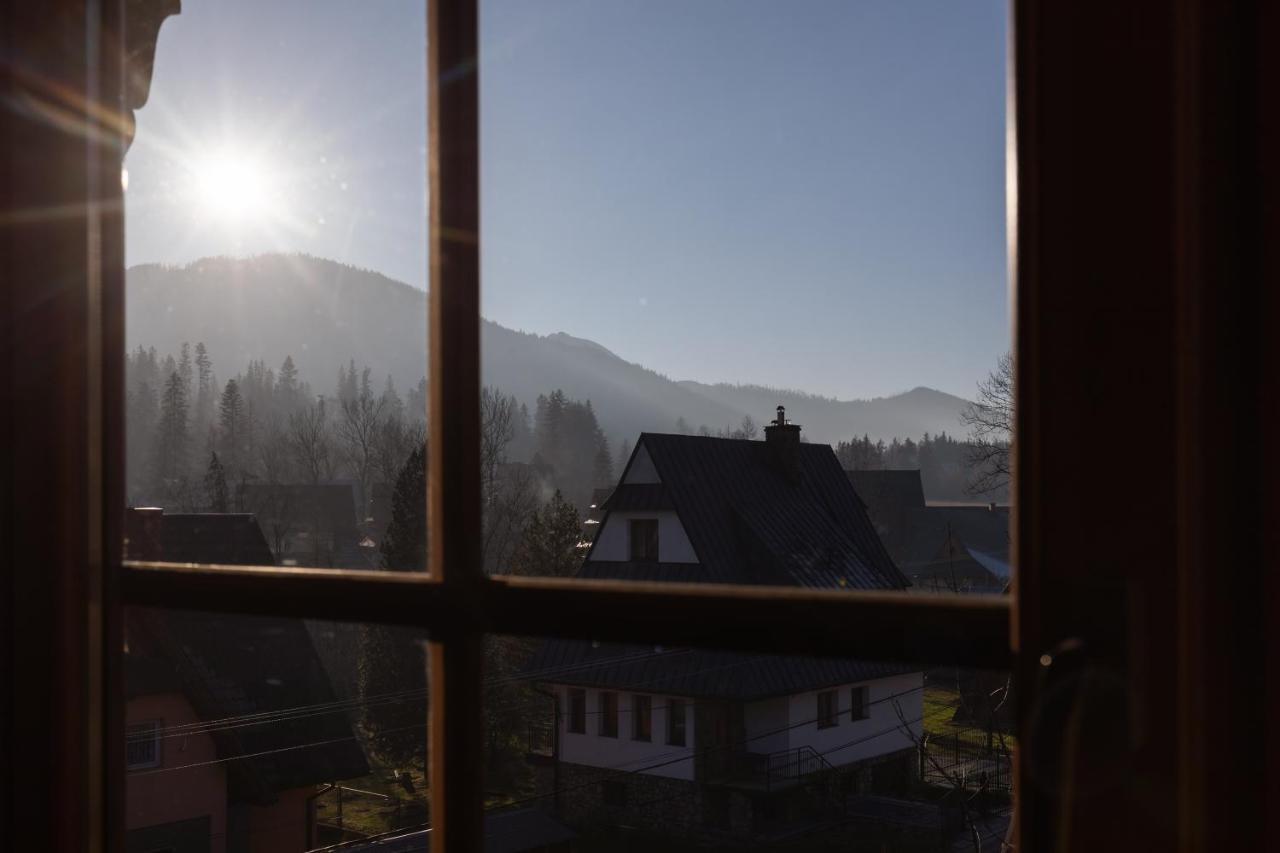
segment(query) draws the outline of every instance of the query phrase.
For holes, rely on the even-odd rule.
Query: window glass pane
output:
[[[551,639],[506,642],[493,646],[485,663],[494,666],[493,654],[520,649],[522,658],[503,657],[501,675],[486,674],[486,717],[487,769],[486,830],[492,838],[522,825],[533,837],[571,840],[573,850],[740,848],[755,845],[801,850],[947,851],[957,849],[1000,850],[1011,815],[1014,701],[1008,674],[845,659],[824,659]],[[599,720],[575,727],[574,696],[585,697],[586,714]],[[656,729],[657,737],[617,737],[618,726],[625,733]]]
[[[534,3],[488,0],[481,3],[483,337],[486,569],[493,573],[1000,595],[1010,580],[1008,463],[1011,392],[1005,193],[1006,6],[1004,2],[708,2]]]
[[[343,0],[230,1],[188,4],[160,30],[149,101],[137,114],[137,133],[126,158],[127,273],[127,498],[129,506],[162,508],[168,538],[129,555],[163,560],[411,570],[424,569],[426,372],[425,14],[421,1],[395,0],[370,4]],[[248,557],[220,546],[219,534],[201,521],[206,514],[252,518],[261,534]]]
[[[412,630],[365,625],[134,608],[126,609],[126,846],[128,850],[222,851],[251,850],[297,853],[334,844],[419,831],[428,824],[426,773],[427,691],[424,634]]]

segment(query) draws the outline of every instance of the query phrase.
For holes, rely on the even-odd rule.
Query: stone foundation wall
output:
[[[555,810],[562,821],[578,829],[593,827],[624,827],[676,837],[705,840],[733,838],[743,840],[755,837],[763,824],[798,819],[814,807],[812,792],[799,788],[770,793],[752,792],[645,774],[627,774],[614,770],[561,762],[558,767],[560,792]],[[897,793],[916,775],[919,763],[914,747],[837,769],[837,785],[846,793]],[[537,787],[548,792],[554,789],[549,766],[538,768]]]

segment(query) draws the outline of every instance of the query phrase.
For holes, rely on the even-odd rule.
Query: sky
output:
[[[847,399],[886,395],[923,385],[969,397],[1010,341],[1004,182],[1006,4],[999,0],[486,0],[481,5],[482,286],[484,315],[511,328],[584,337],[673,378],[764,384]],[[150,102],[139,114],[138,138],[126,162],[128,263],[184,263],[210,255],[299,251],[373,270],[425,288],[425,18],[422,0],[189,0],[161,32]]]

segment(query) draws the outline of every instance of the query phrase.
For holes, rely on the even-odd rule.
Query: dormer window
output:
[[[659,558],[659,527],[657,519],[631,519],[629,525],[630,560],[644,562],[657,562]]]

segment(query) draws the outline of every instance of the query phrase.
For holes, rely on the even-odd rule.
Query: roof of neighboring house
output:
[[[949,544],[954,545],[955,555],[974,561],[996,577],[1008,577],[1010,541],[1008,507],[989,504],[927,504],[924,499],[919,469],[895,471],[847,471],[847,475],[857,491],[885,545],[905,574],[916,575],[918,566],[936,561]]]
[[[233,796],[253,802],[270,802],[280,790],[365,775],[369,769],[346,713],[288,713],[338,700],[303,620],[136,608],[128,616],[129,651],[125,657],[125,682],[130,696],[179,690],[186,695],[201,720],[214,721],[239,718],[239,724],[211,730],[227,768]],[[164,515],[148,513],[144,523],[158,527],[161,552],[139,555],[165,561],[255,564],[271,561],[265,541],[251,515]],[[130,518],[133,534],[144,515]],[[213,543],[211,552],[199,550],[207,542]]]
[[[645,433],[637,443],[634,453],[648,452],[661,484],[621,484],[605,504],[606,513],[624,509],[674,509],[701,563],[691,564],[585,560],[579,578],[669,582],[709,582],[859,589],[903,589],[909,584],[880,542],[862,504],[829,445],[795,445],[795,476],[788,474],[768,442]],[[535,653],[526,674],[541,681],[690,696],[751,700],[882,678],[919,669],[898,664],[684,649],[657,653],[650,647],[549,639]]]
[[[604,522],[615,508],[673,509],[678,515],[701,565],[700,579],[708,582],[766,584],[832,588],[901,589],[909,585],[880,541],[854,488],[828,445],[799,443],[796,447],[796,475],[791,477],[777,461],[776,448],[766,441],[645,433],[637,442],[635,453],[647,452],[661,479],[661,485],[622,483],[608,500]]]
[[[163,516],[160,541],[162,556],[155,558],[170,562],[193,563],[213,563],[243,565],[274,565],[275,561],[267,542],[254,516],[248,513],[184,513],[172,514],[165,512]]]
[[[264,518],[286,514],[295,520],[298,526],[309,527],[319,525],[331,532],[336,543],[358,542],[361,538],[357,525],[357,515],[354,488],[350,483],[292,484],[247,483],[240,486],[238,497],[245,508]]]
[[[545,811],[537,808],[526,808],[516,810],[486,814],[484,821],[484,853],[523,853],[563,844],[577,837],[574,832]],[[430,829],[410,832],[402,835],[342,845],[339,849],[345,853],[427,853],[430,849]]]
[[[656,694],[751,701],[883,678],[918,670],[919,666],[851,660],[756,654],[684,648],[658,650],[651,646],[549,640],[539,648],[525,674],[539,681]]]

